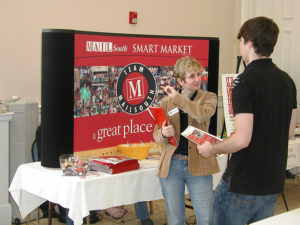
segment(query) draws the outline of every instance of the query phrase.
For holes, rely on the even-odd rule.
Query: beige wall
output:
[[[1,67],[0,84],[0,100],[16,94],[25,99],[40,101],[41,85],[41,32],[43,28],[50,28],[71,29],[100,32],[129,33],[144,34],[167,35],[192,36],[220,37],[220,59],[219,74],[226,73],[231,73],[235,71],[237,47],[237,42],[235,36],[239,27],[240,15],[240,0],[122,0],[25,0],[0,0],[0,63]],[[128,23],[128,11],[138,11],[138,25],[132,25]]]

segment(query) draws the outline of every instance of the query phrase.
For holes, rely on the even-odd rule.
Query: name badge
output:
[[[173,109],[168,112],[168,114],[170,117],[179,112],[179,109],[177,107]]]

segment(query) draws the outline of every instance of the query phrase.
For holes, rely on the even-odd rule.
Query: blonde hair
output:
[[[187,56],[185,57],[179,58],[176,62],[174,66],[174,75],[177,81],[178,77],[179,78],[184,81],[185,79],[184,75],[185,75],[186,72],[192,69],[199,70],[200,72],[203,68],[201,64],[194,58]]]

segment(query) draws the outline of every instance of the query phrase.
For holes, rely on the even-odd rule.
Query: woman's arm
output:
[[[199,123],[204,122],[210,119],[214,114],[216,110],[217,101],[217,97],[214,93],[210,92],[203,92],[204,97],[203,101],[201,96],[197,98],[192,101],[186,97],[180,94],[177,94],[174,98],[175,105],[180,109],[191,116],[191,117],[199,122]]]

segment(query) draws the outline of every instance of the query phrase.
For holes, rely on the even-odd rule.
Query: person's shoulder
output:
[[[198,90],[197,91],[197,95],[211,94],[215,94],[213,92],[209,91],[205,91],[201,89],[200,89]]]
[[[244,71],[235,78],[235,80],[239,80],[240,81],[250,79],[251,76],[255,74],[256,73],[252,71],[254,70],[246,70]]]
[[[242,83],[246,84],[247,83],[251,83],[260,78],[260,74],[257,70],[256,72],[255,69],[250,69],[252,70],[246,70],[244,71],[235,78],[233,82],[233,86],[236,86]]]
[[[245,75],[245,73],[241,73],[243,74],[238,75],[234,80],[232,84],[232,87],[233,89],[238,86],[241,82],[243,80],[246,78]]]
[[[253,86],[255,86],[258,80],[254,77],[250,75],[246,72],[245,72],[236,77],[233,82],[232,87],[232,93],[238,94],[236,93],[245,92],[243,91],[248,90],[252,89]]]
[[[288,85],[292,88],[297,89],[296,86],[295,82],[294,81],[289,74],[285,72],[284,74],[286,75],[284,75],[286,80],[287,80]]]
[[[279,79],[288,84],[292,86],[296,86],[295,85],[293,78],[285,71],[280,68],[275,64],[274,65],[273,72],[272,74],[274,77],[271,79],[275,80],[274,79],[275,76],[277,78],[275,79]]]
[[[203,97],[207,99],[207,98],[211,98],[209,99],[213,98],[217,99],[217,95],[215,93],[208,91],[198,90],[197,93],[196,98],[198,99]]]
[[[285,71],[284,71],[277,67],[279,71],[280,71],[282,76],[287,80],[290,82],[294,83],[294,82],[290,75]]]
[[[202,96],[204,93],[206,96],[213,97],[217,97],[217,95],[213,92],[209,91],[205,91],[199,90],[202,92]]]

